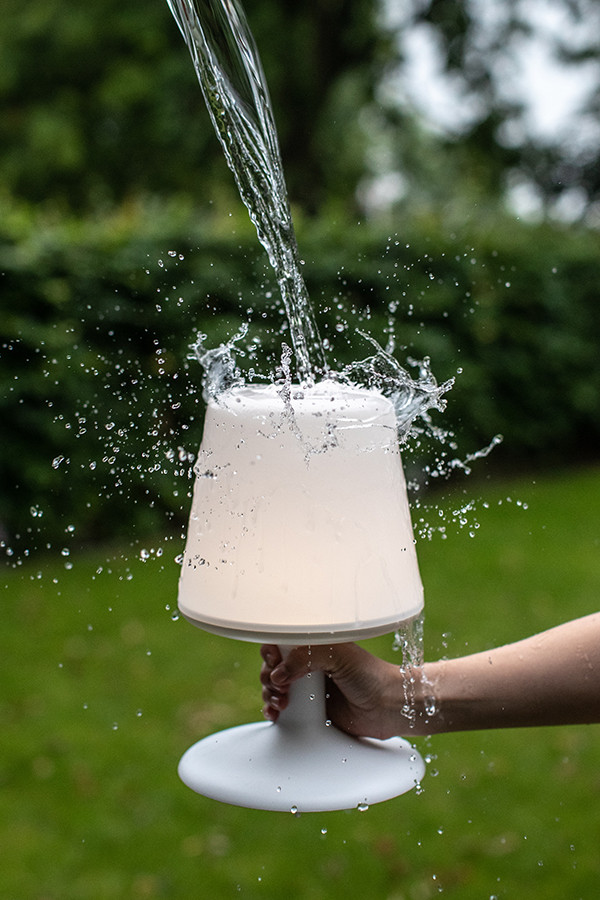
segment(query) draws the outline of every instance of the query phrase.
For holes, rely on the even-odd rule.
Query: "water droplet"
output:
[[[357,810],[362,812],[366,811],[370,808],[368,804],[365,800],[357,805]]]
[[[425,712],[428,717],[432,717],[436,715],[437,709],[435,698],[431,697],[427,697],[425,701]]]
[[[290,811],[293,815],[297,815],[298,814],[298,810],[297,806],[293,805],[292,807],[291,805]]]

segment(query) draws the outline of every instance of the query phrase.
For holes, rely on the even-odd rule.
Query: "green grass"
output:
[[[177,781],[176,761],[189,744],[212,730],[260,717],[257,647],[210,636],[170,617],[176,598],[178,541],[162,541],[163,553],[142,561],[139,547],[74,552],[7,567],[2,587],[0,734],[1,749],[0,832],[2,855],[0,897],[10,900],[115,900],[119,898],[286,898],[371,897],[392,900],[426,900],[439,894],[451,900],[534,897],[542,900],[595,899],[600,877],[600,729],[596,726],[449,735],[418,742],[431,759],[422,790],[361,812],[291,815],[242,810],[199,797]],[[426,655],[458,655],[502,643],[597,609],[600,586],[600,470],[586,470],[506,483],[465,481],[465,493],[456,490],[435,507],[414,516],[447,527],[447,538],[420,539],[418,548],[426,594]],[[368,643],[375,651],[395,660],[391,636]],[[452,514],[471,499],[476,503],[463,528]]]

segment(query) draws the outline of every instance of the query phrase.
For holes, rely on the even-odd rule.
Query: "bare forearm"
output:
[[[421,672],[420,710],[415,730],[419,733],[433,733],[462,730],[600,722],[600,612],[552,629],[522,641],[466,657],[425,664]],[[429,717],[425,709],[427,697],[433,698],[437,712]]]
[[[270,644],[263,647],[264,666],[261,675],[266,716],[274,721],[286,706],[290,684],[313,668],[325,670],[330,676],[328,711],[335,724],[352,734],[384,738],[394,735],[421,735],[464,730],[569,724],[600,723],[600,612],[515,643],[465,657],[428,663],[421,667],[405,669],[372,656],[354,643],[293,649],[283,662],[278,648]]]

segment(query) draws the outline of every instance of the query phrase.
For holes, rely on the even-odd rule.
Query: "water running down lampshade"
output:
[[[388,632],[421,612],[423,598],[392,402],[379,393],[326,381],[309,388],[289,387],[287,395],[276,387],[252,385],[234,389],[208,405],[201,448],[195,468],[196,480],[179,590],[179,610],[188,620],[209,631],[247,640],[300,644],[350,640]]]
[[[327,382],[308,388],[251,385],[230,390],[208,406],[202,443],[195,468],[196,478],[178,597],[179,609],[188,620],[207,631],[234,638],[285,645],[330,644],[386,633],[421,613],[423,599],[392,403],[378,392]],[[416,786],[424,772],[424,761],[407,741],[397,737],[382,741],[354,738],[330,725],[327,717],[324,673],[313,671],[291,686],[288,705],[275,724],[263,722],[240,725],[201,739],[184,753],[177,770],[184,783],[202,795],[224,802],[265,810],[321,811],[359,807],[394,797]]]

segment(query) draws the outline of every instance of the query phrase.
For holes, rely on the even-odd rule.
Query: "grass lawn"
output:
[[[182,751],[207,732],[260,717],[257,647],[214,637],[171,618],[176,599],[178,540],[87,550],[7,566],[2,581],[0,732],[1,753],[0,832],[2,851],[0,897],[9,900],[115,900],[119,898],[258,898],[381,898],[385,900],[528,898],[543,900],[596,899],[600,883],[600,726],[447,735],[417,742],[430,761],[422,790],[361,812],[292,815],[237,809],[199,797],[179,783],[175,769]],[[446,538],[437,530],[417,542],[426,594],[425,642],[427,656],[456,655],[503,643],[597,609],[600,586],[600,470],[589,469],[499,483],[469,480],[438,502],[441,509],[416,510],[415,527],[446,525]],[[394,660],[391,635],[366,645]],[[460,508],[475,500],[462,526]]]

